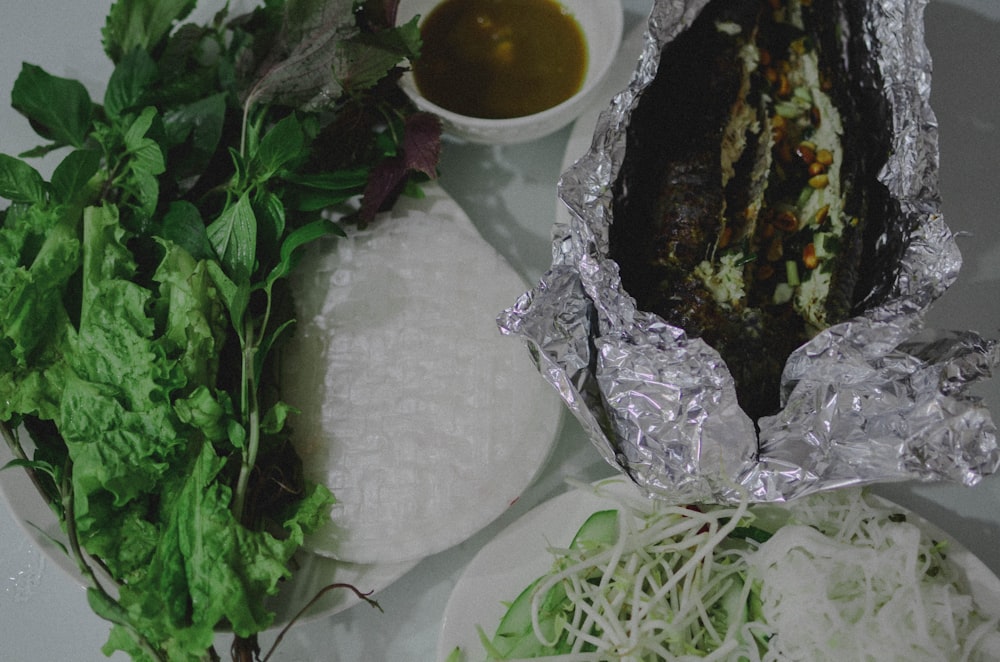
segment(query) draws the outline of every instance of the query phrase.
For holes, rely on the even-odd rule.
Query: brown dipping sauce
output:
[[[587,48],[581,27],[555,0],[445,0],[429,13],[421,27],[422,51],[412,70],[419,92],[431,102],[447,110],[469,116],[491,119],[513,118],[537,113],[565,101],[580,89],[587,69]]]

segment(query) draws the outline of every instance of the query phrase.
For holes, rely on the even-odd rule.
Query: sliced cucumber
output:
[[[587,519],[577,532],[571,543],[571,548],[578,549],[588,547],[613,545],[618,540],[618,511],[613,509],[595,512]]]
[[[533,582],[519,594],[509,606],[501,620],[493,638],[489,643],[490,652],[500,659],[531,657],[556,654],[559,650],[543,646],[533,633],[531,604],[539,579]],[[618,510],[605,510],[593,513],[576,532],[569,546],[575,549],[595,548],[614,544],[618,537]],[[548,591],[539,608],[539,620],[542,631],[549,640],[555,635],[559,614],[565,609],[566,595],[562,586],[557,584]]]

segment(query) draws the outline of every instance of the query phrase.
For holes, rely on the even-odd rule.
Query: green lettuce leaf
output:
[[[72,289],[73,276],[80,266],[82,253],[75,229],[76,217],[69,209],[59,206],[34,205],[30,207],[13,206],[7,210],[0,238],[0,368],[0,416],[5,421],[17,414],[30,414],[50,419],[54,417],[64,382],[63,346],[74,331],[63,293]]]
[[[204,443],[187,468],[166,490],[170,496],[161,509],[164,518],[162,538],[146,574],[123,588],[119,600],[128,615],[128,622],[152,641],[163,641],[170,660],[200,660],[215,637],[214,623],[227,622],[238,635],[249,636],[270,626],[274,615],[265,609],[261,596],[275,594],[279,581],[289,576],[288,559],[302,543],[304,532],[313,529],[326,517],[332,500],[325,489],[316,488],[298,505],[285,524],[288,534],[283,540],[261,531],[250,531],[235,520],[229,508],[231,493],[216,477],[227,463],[213,451],[212,444]],[[122,649],[138,659],[146,659],[128,627],[116,625],[104,652]]]

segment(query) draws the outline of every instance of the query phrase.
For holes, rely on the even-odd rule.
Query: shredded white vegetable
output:
[[[997,619],[978,612],[961,571],[947,560],[947,546],[931,539],[923,529],[856,488],[806,497],[786,505],[716,507],[703,511],[678,507],[653,507],[653,513],[622,503],[618,538],[615,545],[552,550],[557,559],[552,573],[536,584],[531,605],[534,634],[545,646],[556,646],[559,636],[568,636],[573,652],[544,658],[563,662],[675,660],[744,660],[748,662],[850,660],[922,662],[994,660],[1000,635]],[[545,637],[540,619],[541,602],[555,585],[562,584],[570,604],[552,639]],[[751,525],[774,532],[763,544],[731,536],[736,528]]]
[[[976,631],[985,628],[997,631],[996,619],[986,619],[979,614],[959,571],[946,561],[947,550],[929,538],[917,525],[904,521],[891,521],[885,508],[878,508],[857,490],[810,499],[791,505],[793,519],[804,523],[782,527],[748,559],[753,576],[761,580],[761,616],[776,633],[763,660],[950,660],[994,660],[977,647]]]

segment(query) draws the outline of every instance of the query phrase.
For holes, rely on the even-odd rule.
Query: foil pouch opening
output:
[[[924,314],[958,276],[962,258],[939,209],[937,122],[929,103],[931,62],[923,37],[923,0],[817,3],[830,30],[815,35],[790,26],[760,23],[772,3],[747,0],[657,0],[649,17],[644,50],[630,83],[599,116],[590,151],[562,176],[558,194],[571,212],[569,222],[552,228],[552,268],[497,320],[502,332],[524,338],[541,373],[555,387],[603,456],[655,497],[678,503],[730,501],[746,493],[757,502],[783,500],[839,486],[910,479],[955,481],[971,486],[1000,465],[994,422],[969,386],[990,376],[1000,363],[998,342],[970,332],[927,329]],[[797,123],[793,156],[782,154],[777,143],[786,119]],[[684,54],[721,73],[710,81],[686,69]],[[809,280],[825,294],[819,306],[800,284]],[[803,192],[786,203],[775,198],[780,187]],[[779,68],[772,50],[778,41],[790,54]],[[821,147],[834,133],[841,141],[834,150]],[[809,79],[821,93],[802,93]]]

